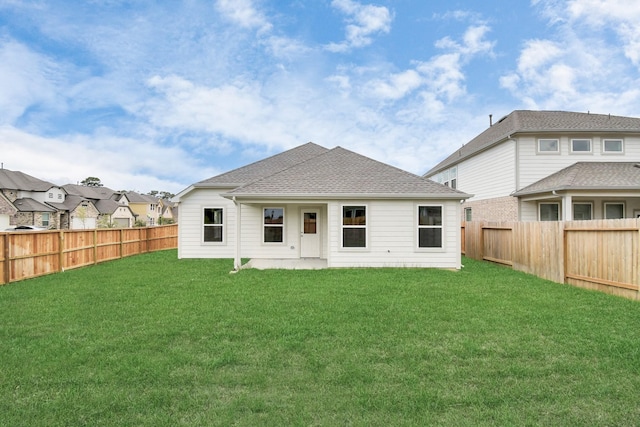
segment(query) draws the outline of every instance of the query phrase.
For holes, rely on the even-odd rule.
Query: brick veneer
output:
[[[466,202],[462,204],[462,220],[465,221],[465,208],[472,208],[472,221],[518,221],[518,199],[511,196],[507,196],[505,197]]]

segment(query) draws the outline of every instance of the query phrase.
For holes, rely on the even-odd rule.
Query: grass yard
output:
[[[530,425],[568,426],[603,425],[640,425],[640,307],[637,302],[553,283],[486,263],[464,260],[466,267],[460,272],[411,269],[357,269],[310,271],[245,271],[229,275],[230,260],[178,260],[174,250],[137,256],[0,287],[0,426],[259,426],[295,426]]]

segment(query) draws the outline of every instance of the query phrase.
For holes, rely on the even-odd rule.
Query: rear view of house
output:
[[[178,254],[179,258],[233,258],[238,269],[242,258],[257,260],[289,260],[312,259],[327,267],[421,267],[460,268],[460,203],[470,196],[462,192],[339,147],[327,149],[311,142],[285,152],[194,184],[181,192],[173,199],[179,206],[179,227]]]

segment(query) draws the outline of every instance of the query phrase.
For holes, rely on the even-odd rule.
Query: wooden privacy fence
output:
[[[0,284],[6,284],[17,281],[58,272],[147,252],[177,248],[177,224],[140,228],[73,230],[59,230],[39,232],[22,232],[0,233],[0,243],[3,249],[0,255]]]
[[[574,221],[566,222],[471,222],[463,223],[462,236],[462,250],[467,257],[494,262],[510,266],[514,269],[532,274],[553,281],[602,291],[634,299],[640,299],[640,219],[620,219],[614,220]]]

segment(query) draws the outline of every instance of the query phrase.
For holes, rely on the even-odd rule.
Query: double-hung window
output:
[[[49,225],[50,218],[50,214],[48,213],[42,213],[42,226],[44,227],[48,227]]]
[[[263,226],[264,230],[263,237],[265,243],[284,243],[284,208],[280,207],[263,208]]]
[[[224,212],[223,208],[204,208],[203,213],[203,242],[213,242],[222,243],[224,240]]]
[[[422,205],[418,207],[418,248],[442,248],[443,235],[442,206],[430,206]]]
[[[367,207],[362,205],[351,205],[342,207],[342,248],[367,248],[367,226],[366,215]]]

